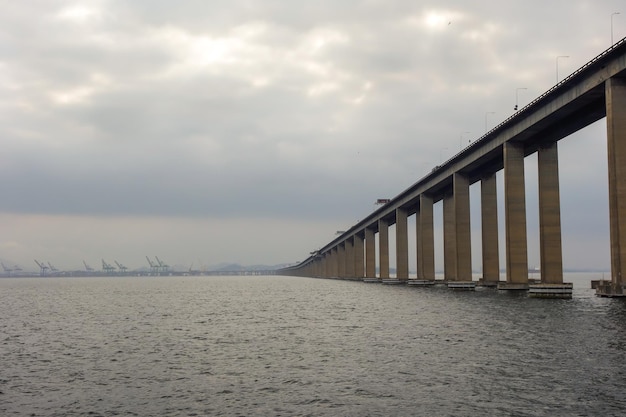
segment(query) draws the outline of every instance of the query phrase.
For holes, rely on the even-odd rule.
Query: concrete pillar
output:
[[[415,217],[416,215],[415,223],[416,245],[416,259],[417,279],[421,280],[425,278],[423,278],[422,263],[422,249],[421,234],[422,236],[421,227],[421,220],[420,207],[418,206],[416,210]]]
[[[324,273],[323,277],[326,278],[330,277],[330,252],[326,252],[323,254],[323,258],[324,262],[323,261],[324,266],[323,271]]]
[[[471,241],[470,216],[469,179],[458,172],[453,175],[454,210],[456,261],[456,281],[472,281],[471,256]]]
[[[450,281],[456,281],[456,243],[454,225],[454,197],[451,195],[445,195],[443,201],[443,211],[444,257],[444,279]]]
[[[418,279],[431,280],[435,280],[434,241],[433,210],[433,198],[424,194],[420,194],[420,206],[417,220],[416,218],[418,257],[417,261],[418,269]]]
[[[332,264],[333,260],[332,255],[332,250],[329,250],[326,254],[325,259],[326,257],[326,277],[330,279],[333,275],[333,271]]]
[[[345,242],[343,242],[338,245],[338,249],[337,253],[338,257],[338,277],[343,279],[346,275],[346,268],[345,270],[346,263],[346,253]]]
[[[499,267],[498,220],[496,174],[494,173],[482,178],[481,185],[481,210],[482,244],[482,257],[483,281],[493,283],[498,282],[500,275]]]
[[[375,255],[376,251],[375,236],[375,230],[369,227],[365,229],[365,276],[368,278],[376,278],[376,262]]]
[[[407,210],[403,208],[397,208],[396,211],[396,278],[400,280],[408,280],[409,269],[408,260],[408,221],[407,223],[408,214]]]
[[[558,166],[558,153],[557,142],[540,147],[538,151],[538,180],[539,202],[540,244],[540,270],[542,283],[555,284],[563,284],[562,249],[560,211],[560,200]]]
[[[330,256],[329,252],[325,252],[322,256],[322,278],[326,278],[330,277]]]
[[[389,240],[388,221],[384,219],[379,219],[378,223],[379,231],[379,275],[380,279],[384,279],[389,278]]]
[[[358,233],[354,235],[354,276],[357,278],[362,278],[365,276],[364,253],[364,237],[362,233]]]
[[[345,273],[346,277],[351,278],[355,278],[354,266],[355,268],[353,239],[349,238],[345,241],[346,253],[346,264],[345,269],[346,267]]]
[[[507,284],[517,284],[523,286],[528,286],[527,236],[525,200],[524,161],[524,153],[523,144],[507,142],[503,146],[504,164],[505,196],[504,194],[505,206],[506,246],[506,266]]]
[[[331,275],[331,251],[328,251],[324,253],[324,277],[328,279]]]
[[[332,248],[331,253],[331,259],[332,257],[331,266],[331,270],[332,272],[331,277],[336,279],[339,275],[338,258],[338,248],[337,246]]]
[[[626,272],[626,79],[620,78],[612,78],[606,81],[606,99],[608,154],[609,191],[610,232],[611,254],[611,269],[612,281],[615,286],[621,287],[625,284]]]

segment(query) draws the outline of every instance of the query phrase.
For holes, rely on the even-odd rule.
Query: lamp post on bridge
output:
[[[466,132],[462,132],[460,135],[459,144],[459,148],[461,151],[462,147],[462,141],[464,134],[468,134],[471,132],[467,131]]]
[[[485,115],[485,133],[487,133],[488,129],[487,119],[489,114],[495,114],[495,112],[491,111],[490,112],[486,112]]]
[[[556,82],[558,85],[559,81],[559,58],[569,58],[569,56],[557,56],[556,59]]]
[[[620,12],[615,12],[611,14],[611,46],[615,45],[614,44],[613,33],[613,17],[620,14]]]
[[[442,160],[443,156],[442,153],[443,150],[447,151],[448,148],[446,147],[442,148],[444,149],[440,149],[439,156],[440,165],[443,161]]]

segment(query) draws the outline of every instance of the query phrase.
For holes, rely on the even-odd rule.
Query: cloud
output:
[[[274,0],[260,3],[187,1],[174,7],[167,1],[96,1],[86,4],[59,0],[42,3],[16,3],[6,7],[0,19],[0,198],[0,211],[15,216],[121,219],[110,229],[123,230],[126,218],[193,219],[233,220],[258,218],[287,221],[281,229],[288,233],[291,222],[328,222],[343,230],[370,211],[376,198],[392,197],[512,113],[516,97],[522,107],[555,83],[555,56],[569,55],[558,63],[562,78],[609,46],[609,16],[621,6],[616,1],[592,7],[586,2],[505,4],[487,0],[469,4],[457,1],[431,5],[400,0],[297,3]],[[589,188],[606,178],[606,173],[587,170]],[[563,182],[565,193],[583,183],[565,174]],[[615,39],[626,35],[626,24],[615,19]],[[567,159],[580,157],[576,150]]]

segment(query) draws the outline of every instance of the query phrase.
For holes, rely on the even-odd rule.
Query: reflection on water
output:
[[[575,283],[573,300],[543,300],[490,290],[462,293],[442,288],[413,288],[328,280],[282,277],[228,277],[0,279],[0,353],[3,365],[0,369],[0,415],[259,415],[371,416],[406,415],[527,415],[531,416],[622,415],[626,412],[624,363],[626,359],[626,304],[621,300],[596,298],[589,286],[590,275],[569,274],[566,279]]]

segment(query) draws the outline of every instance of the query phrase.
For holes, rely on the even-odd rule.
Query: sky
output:
[[[513,113],[515,104],[523,106],[626,35],[626,8],[623,1],[494,1],[320,0],[313,2],[270,0],[202,0],[173,2],[161,0],[21,1],[0,0],[0,203],[0,261],[36,271],[35,258],[61,269],[82,269],[82,260],[99,269],[102,259],[135,268],[146,266],[145,256],[157,256],[169,265],[203,266],[229,262],[270,265],[297,262],[373,211],[376,199],[393,197]],[[609,250],[606,151],[606,123],[605,119],[559,142],[564,263],[565,268],[609,268]],[[536,156],[527,159],[529,264],[539,265],[536,196]],[[472,187],[473,269],[480,269],[479,184]],[[436,236],[437,266],[442,267],[440,237]],[[435,206],[435,227],[440,229],[440,205]]]

